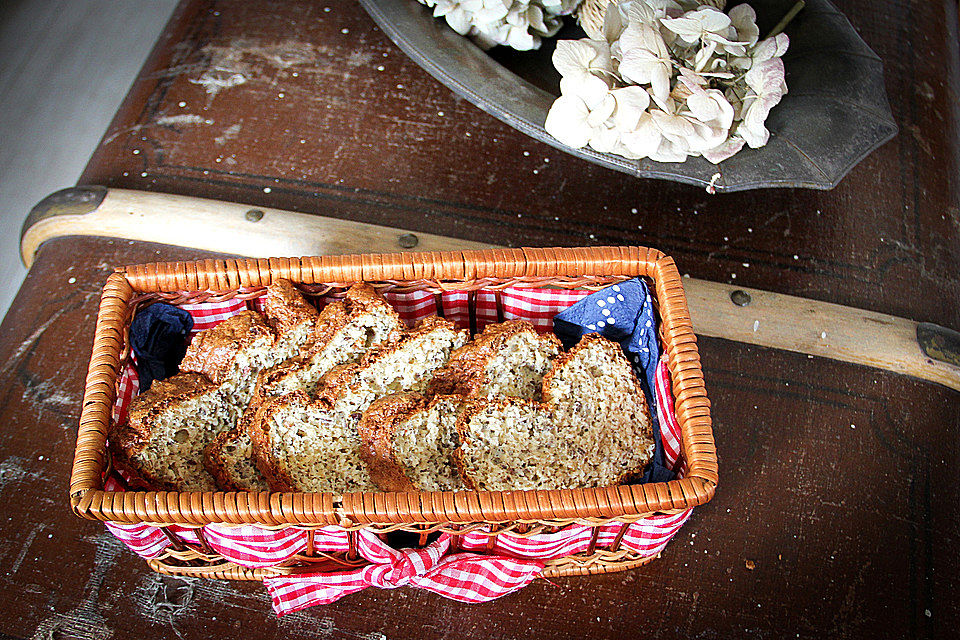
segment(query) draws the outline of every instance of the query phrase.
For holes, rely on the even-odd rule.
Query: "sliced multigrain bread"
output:
[[[429,387],[429,394],[446,395],[455,394],[470,397],[488,397],[507,396],[539,400],[543,376],[550,368],[554,360],[562,350],[560,342],[553,334],[539,334],[531,323],[520,320],[512,320],[503,323],[489,325],[472,341],[455,351],[446,365],[437,371]]]
[[[362,283],[353,286],[346,292],[345,299],[326,306],[317,319],[311,346],[302,356],[293,358],[261,372],[258,377],[250,400],[238,424],[238,428],[214,440],[205,452],[205,465],[225,490],[261,490],[266,484],[250,458],[252,450],[249,427],[261,405],[270,398],[297,391],[313,392],[321,377],[336,365],[356,361],[373,346],[398,340],[404,326],[398,314],[371,286]]]
[[[357,363],[336,366],[320,382],[317,401],[311,401],[308,393],[298,392],[274,398],[262,405],[250,427],[258,467],[267,477],[273,490],[349,492],[375,488],[360,457],[361,442],[358,427],[362,412],[381,396],[404,391],[422,391],[435,370],[444,364],[453,350],[466,342],[469,333],[441,318],[429,316],[395,343],[375,347]]]
[[[250,429],[258,467],[273,491],[324,492],[376,491],[360,455],[360,443],[356,428],[356,422],[332,411],[322,403],[315,402],[305,392],[300,391],[268,400],[261,406]]]
[[[334,410],[348,415],[355,414],[357,418],[373,401],[388,394],[409,391],[424,392],[435,371],[446,363],[454,350],[464,345],[469,340],[469,332],[465,329],[458,329],[449,321],[436,315],[425,318],[413,329],[404,334],[398,342],[378,346],[370,350],[358,363],[334,368],[325,375],[318,390],[318,398]]]
[[[202,462],[203,448],[216,433],[231,426],[229,413],[224,411],[220,388],[202,375],[195,373],[181,373],[165,380],[156,381],[151,388],[131,401],[126,422],[113,428],[108,437],[116,466],[128,469],[157,488],[178,491],[208,491],[217,489],[213,478],[204,468]]]
[[[466,485],[475,490],[546,489],[597,487],[616,484],[640,475],[652,456],[654,445],[651,420],[644,396],[631,366],[618,345],[597,334],[588,334],[572,349],[558,358],[543,380],[543,403],[512,399],[472,400],[458,419],[457,428],[461,443],[454,456]]]
[[[654,441],[650,413],[643,391],[631,365],[619,345],[598,334],[586,334],[576,346],[557,360],[553,369],[543,379],[543,399],[552,409],[554,420],[560,424],[580,425],[583,429],[569,442],[571,459],[589,459],[594,466],[592,473],[597,485],[621,482],[640,474],[653,455]]]
[[[458,396],[439,396],[429,399],[415,391],[389,395],[374,402],[363,414],[358,427],[362,443],[361,457],[366,464],[372,481],[383,491],[456,491],[466,489],[451,455],[459,443],[455,425],[465,398]]]
[[[354,362],[375,346],[398,341],[404,328],[398,313],[368,284],[356,284],[347,291],[344,301],[333,303],[324,308],[316,325],[311,347],[299,358],[293,358],[262,372],[258,378],[251,403],[255,410],[266,398],[300,390],[313,393],[321,377],[337,365]]]

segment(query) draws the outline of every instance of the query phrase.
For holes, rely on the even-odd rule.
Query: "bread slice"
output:
[[[274,330],[267,324],[263,315],[255,311],[247,310],[229,318],[215,327],[199,333],[194,337],[180,365],[181,372],[192,372],[202,374],[215,384],[222,387],[223,394],[234,421],[248,402],[256,377],[261,370],[276,363],[276,356],[273,347],[277,337]]]
[[[269,491],[269,484],[257,468],[253,459],[253,444],[248,432],[243,427],[242,418],[240,423],[229,430],[219,433],[203,451],[203,461],[205,469],[214,479],[221,490],[230,491]]]
[[[127,421],[111,430],[109,437],[111,451],[116,465],[127,469],[158,488],[175,491],[211,491],[217,488],[213,478],[204,468],[202,462],[203,448],[215,434],[231,425],[229,413],[223,410],[223,400],[220,387],[198,373],[182,373],[154,383],[149,390],[133,399],[129,408]]]
[[[275,362],[299,355],[302,349],[309,347],[314,341],[314,332],[319,313],[296,288],[291,281],[281,278],[267,287],[264,303],[264,314],[269,325],[275,330],[277,338],[273,346]]]
[[[311,402],[309,394],[298,392],[271,399],[260,408],[250,428],[258,468],[265,474],[273,490],[348,492],[375,489],[360,455],[361,444],[358,427],[362,413],[378,398],[401,391],[423,391],[435,370],[444,364],[452,351],[466,342],[469,334],[442,318],[433,316],[425,319],[397,342],[375,347],[357,363],[336,366],[321,379],[317,400]]]
[[[312,345],[301,358],[290,359],[261,373],[258,379],[251,403],[255,409],[267,398],[301,390],[313,394],[321,377],[337,365],[354,362],[376,345],[398,341],[404,328],[398,313],[371,287],[363,283],[352,286],[346,293],[344,301],[330,304],[321,313],[314,332]]]
[[[469,397],[488,397],[507,396],[540,400],[542,378],[550,368],[554,360],[562,350],[560,342],[553,334],[539,334],[531,323],[520,320],[512,320],[503,323],[489,325],[472,341],[455,351],[447,364],[436,373],[430,385],[429,393],[440,395],[461,395]]]
[[[459,443],[455,426],[464,400],[462,396],[440,396],[430,399],[416,392],[407,392],[387,396],[376,401],[363,413],[358,429],[362,442],[361,455],[375,485],[385,491],[458,491],[466,489],[451,455]]]
[[[325,405],[312,400],[305,392],[300,391],[268,400],[260,408],[251,428],[251,433],[257,466],[273,491],[324,492],[344,493],[376,490],[360,457],[360,444],[355,421],[333,412]]]
[[[297,391],[313,393],[321,377],[336,365],[355,361],[373,346],[398,340],[403,327],[399,314],[370,285],[360,283],[347,290],[344,300],[326,305],[316,321],[310,348],[302,355],[260,372],[250,400],[238,424],[238,428],[214,440],[205,452],[205,466],[225,490],[262,490],[266,485],[251,459],[252,449],[249,427],[261,405],[270,398]]]
[[[436,316],[429,316],[408,332],[397,342],[376,347],[366,354],[359,363],[335,368],[325,375],[318,392],[318,397],[335,411],[347,415],[354,415],[359,420],[360,415],[373,401],[388,394],[406,391],[424,392],[435,371],[445,364],[454,350],[464,345],[469,340],[469,332],[465,329],[457,329],[449,320]]]
[[[468,402],[456,424],[461,443],[454,456],[466,485],[474,490],[509,490],[579,488],[613,485],[640,475],[652,456],[654,444],[651,420],[644,396],[631,366],[618,345],[597,334],[588,334],[573,349],[559,357],[544,378],[541,403],[516,399],[475,400]]]

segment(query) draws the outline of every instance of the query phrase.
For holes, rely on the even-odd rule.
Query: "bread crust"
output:
[[[248,432],[253,443],[254,461],[257,468],[267,481],[271,491],[290,492],[296,491],[293,481],[281,468],[271,453],[271,438],[269,430],[266,426],[266,422],[271,412],[296,405],[306,407],[311,401],[309,396],[301,390],[293,393],[267,400],[257,409],[255,417],[248,425]]]
[[[267,336],[272,341],[276,339],[276,333],[266,322],[263,315],[255,311],[246,310],[222,322],[215,327],[198,333],[192,340],[180,365],[180,371],[200,373],[216,384],[224,382],[239,351]]]
[[[281,336],[305,323],[313,324],[319,315],[317,309],[309,303],[291,281],[284,279],[280,279],[267,287],[264,309],[268,324]]]
[[[362,416],[358,428],[362,443],[360,453],[373,483],[383,491],[417,491],[417,488],[405,474],[393,451],[393,436],[401,420],[408,418],[413,412],[426,409],[428,402],[427,397],[415,392],[404,392],[383,397],[371,404]]]
[[[503,350],[511,337],[523,333],[529,333],[538,340],[544,341],[555,347],[558,352],[562,352],[562,347],[558,338],[552,334],[539,334],[533,325],[523,320],[510,320],[502,323],[487,325],[483,331],[471,341],[453,352],[447,364],[437,370],[428,388],[428,393],[432,395],[461,395],[469,397],[482,396],[481,389],[489,383],[489,374],[487,367],[490,360]]]

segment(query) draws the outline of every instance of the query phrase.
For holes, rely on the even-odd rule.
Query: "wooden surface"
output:
[[[201,252],[135,241],[67,237],[45,243],[0,331],[0,501],[1,633],[12,637],[197,638],[256,633],[260,637],[380,638],[841,637],[952,637],[960,622],[954,596],[960,586],[959,394],[942,387],[865,367],[703,337],[701,349],[723,477],[715,499],[697,512],[655,563],[627,573],[543,581],[491,604],[466,606],[411,589],[360,592],[332,605],[276,619],[260,585],[161,578],[93,523],[76,519],[67,509],[67,481],[99,287],[114,264],[201,257]],[[887,89],[902,134],[862,162],[834,191],[774,190],[712,197],[693,187],[633,179],[583,163],[529,140],[450,93],[404,58],[352,2],[189,2],[181,6],[82,178],[81,182],[215,198],[506,245],[648,244],[668,252],[694,277],[786,293],[958,328],[960,204],[958,198],[956,4],[951,2],[837,2],[887,66]],[[234,86],[207,93],[212,77]]]

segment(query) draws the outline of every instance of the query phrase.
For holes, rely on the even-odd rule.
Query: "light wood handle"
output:
[[[495,245],[301,213],[190,197],[98,187],[80,187],[55,193],[36,206],[25,223],[21,238],[21,256],[28,268],[39,245],[48,239],[69,235],[114,237],[160,243],[252,257],[298,256],[400,251],[414,248],[419,251],[489,248]],[[938,350],[938,360],[923,353],[917,338],[918,323],[898,317],[797,297],[684,277],[684,285],[695,330],[698,334],[875,367],[923,379],[960,390],[960,368],[957,354]],[[933,326],[946,335],[951,331]]]

